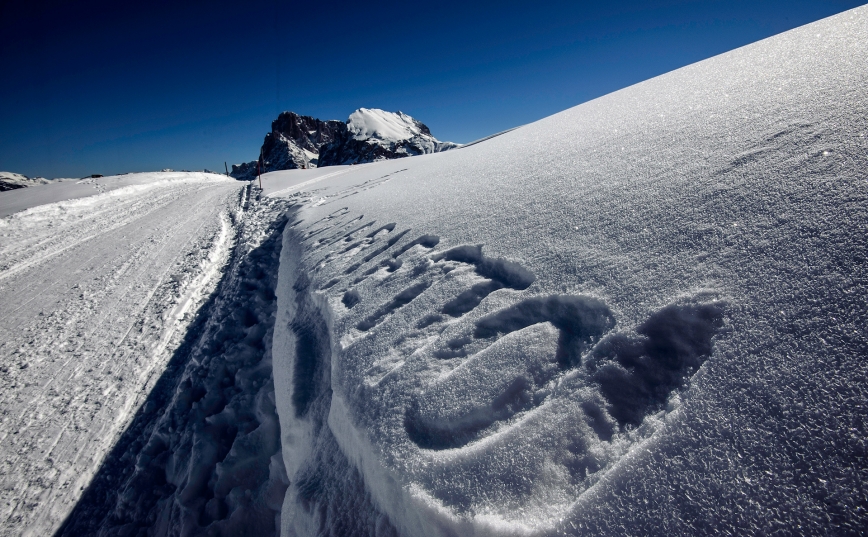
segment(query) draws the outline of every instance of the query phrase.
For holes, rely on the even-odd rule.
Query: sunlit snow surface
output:
[[[2,193],[31,208],[0,219],[0,416],[0,535],[51,535],[67,517],[158,380],[200,308],[219,283],[234,240],[242,184],[220,175],[197,173],[152,173],[105,178],[87,183],[63,182]]]
[[[266,193],[295,200],[281,250],[274,346],[274,376],[284,459],[290,483],[282,511],[283,535],[439,535],[787,533],[847,535],[866,528],[868,377],[865,307],[868,201],[868,11],[862,7],[622,90],[474,146],[442,154],[343,168],[277,172],[263,176]]]

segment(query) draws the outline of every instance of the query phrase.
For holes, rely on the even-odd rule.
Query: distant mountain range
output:
[[[30,178],[20,174],[9,172],[4,172],[0,171],[0,192],[42,184],[46,184],[49,182],[44,178],[38,177]]]
[[[262,173],[279,170],[298,169],[371,162],[439,152],[460,147],[460,144],[438,141],[426,125],[402,112],[388,112],[383,110],[360,108],[351,114],[345,122],[334,120],[323,121],[309,116],[302,116],[290,111],[281,113],[272,123],[272,130],[265,137],[262,147]],[[248,181],[257,175],[257,160],[232,166],[231,176]]]

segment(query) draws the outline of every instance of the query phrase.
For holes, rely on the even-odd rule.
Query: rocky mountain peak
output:
[[[290,111],[282,112],[272,123],[270,135],[278,134],[291,141],[301,149],[317,154],[322,145],[330,143],[334,140],[335,134],[341,130],[343,125],[341,121],[337,120],[324,121],[308,116],[303,116]]]
[[[390,112],[379,109],[360,108],[353,112],[345,122],[334,120],[325,121],[288,111],[282,113],[272,123],[272,129],[265,137],[262,147],[262,172],[370,162],[438,152],[459,147],[457,143],[437,141],[425,124],[402,112]],[[239,179],[251,179],[257,174],[257,160],[239,165],[233,165],[231,175]]]

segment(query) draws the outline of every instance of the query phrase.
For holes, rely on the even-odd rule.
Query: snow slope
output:
[[[87,197],[36,206],[0,220],[0,396],[0,535],[49,535],[60,526],[160,375],[198,309],[218,283],[234,240],[243,184],[223,176],[199,173],[125,175],[126,184]],[[25,190],[48,189],[64,185],[49,185]]]
[[[314,169],[264,175],[265,192],[295,202],[283,235],[273,347],[274,377],[284,460],[289,481],[281,519],[283,535],[532,535],[859,534],[867,527],[868,381],[865,298],[868,287],[868,46],[868,9],[859,8],[650,80],[458,151],[351,167],[329,177]]]
[[[460,145],[449,142],[441,142],[432,136],[430,130],[421,122],[402,112],[389,112],[379,109],[360,108],[351,114],[347,121],[347,129],[355,140],[365,141],[381,144],[394,144],[405,141],[410,140],[423,149],[424,154],[433,153],[455,148]]]
[[[401,112],[393,113],[378,109],[360,108],[352,113],[347,120],[347,128],[356,140],[362,140],[375,139],[387,142],[396,142],[412,138],[424,134],[431,135],[427,128],[413,118]]]

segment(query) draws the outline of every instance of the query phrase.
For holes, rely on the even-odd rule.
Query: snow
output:
[[[274,172],[263,175],[261,196],[254,185],[211,174],[172,172],[132,175],[18,189],[36,193],[0,208],[11,211],[0,219],[0,462],[0,535],[47,534],[320,535],[534,535],[857,534],[868,525],[864,504],[868,442],[868,344],[864,298],[868,289],[868,62],[868,10],[859,8],[650,80],[458,150],[360,165]],[[391,139],[413,128],[399,117],[361,109],[358,129]]]
[[[0,513],[3,534],[43,535],[52,533],[66,517],[150,391],[185,334],[195,312],[217,284],[234,236],[233,213],[238,212],[239,183],[215,174],[140,174],[107,191],[83,198],[33,207],[0,220],[0,301],[3,305],[0,327],[0,372],[2,376],[0,444],[1,462]],[[23,190],[52,189],[60,184]]]
[[[117,444],[59,532],[63,535],[114,534],[148,530],[161,534],[275,535],[280,525],[280,510],[287,484],[279,441],[279,426],[274,405],[274,388],[271,378],[271,343],[275,309],[274,290],[286,204],[276,200],[249,199],[250,188],[245,187],[238,212],[234,216],[236,243],[212,299],[202,307],[184,342],[176,351],[168,367]]]
[[[865,452],[868,446],[865,311],[868,204],[868,49],[868,12],[860,8],[664,75],[458,151],[348,167],[326,178],[323,170],[288,171],[262,176],[266,194],[295,203],[283,235],[273,353],[275,392],[289,486],[281,515],[284,534],[465,535],[775,533],[853,533],[868,524],[864,508]]]
[[[411,117],[401,112],[389,112],[379,109],[361,108],[350,114],[347,123],[348,129],[358,141],[373,138],[389,142],[396,142],[409,139],[423,134],[418,122]]]
[[[271,197],[283,197],[310,187],[314,184],[354,170],[355,166],[342,165],[302,170],[286,170],[267,173],[262,175],[262,194]]]
[[[192,177],[208,178],[216,174],[173,172],[155,172],[151,173],[140,173],[98,178],[76,179],[57,179],[45,184],[5,192],[0,195],[0,218],[6,217],[17,212],[43,205],[92,196],[99,193],[111,191],[131,186],[152,184],[156,182],[170,182],[185,181]]]
[[[47,185],[40,185],[27,188],[22,188],[4,192],[0,196],[0,218],[37,206],[52,203],[91,196],[99,192],[92,184],[88,184],[76,181],[53,181]]]

